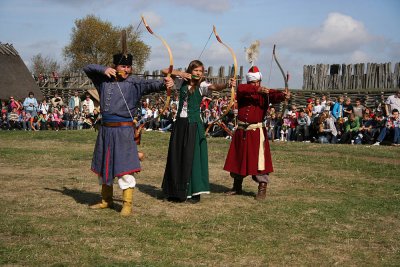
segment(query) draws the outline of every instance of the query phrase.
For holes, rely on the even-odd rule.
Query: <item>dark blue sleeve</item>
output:
[[[95,64],[90,64],[86,66],[83,69],[87,76],[91,79],[97,89],[102,82],[109,80],[109,79],[104,73],[107,68],[107,67]]]

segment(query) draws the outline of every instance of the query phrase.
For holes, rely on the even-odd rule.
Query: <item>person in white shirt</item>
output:
[[[86,105],[87,109],[88,107],[89,113],[93,114],[94,108],[94,103],[92,99],[90,98],[90,94],[88,93],[86,93],[86,97],[84,101],[82,101],[82,105]]]

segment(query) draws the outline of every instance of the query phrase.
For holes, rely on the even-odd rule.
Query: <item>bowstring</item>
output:
[[[213,31],[211,31],[210,35],[207,41],[206,40],[206,44],[204,46],[202,51],[201,52],[199,57],[198,58],[199,61],[201,57],[206,48],[207,45],[210,40],[212,35],[213,35]]]

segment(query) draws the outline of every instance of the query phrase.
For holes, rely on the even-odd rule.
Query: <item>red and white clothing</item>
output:
[[[273,172],[272,162],[269,144],[267,136],[267,129],[263,123],[269,104],[278,103],[284,100],[284,93],[276,90],[270,89],[268,95],[259,93],[258,91],[259,87],[253,84],[242,84],[238,86],[237,94],[238,108],[238,127],[234,134],[225,163],[224,170],[241,176],[254,175],[264,175]]]

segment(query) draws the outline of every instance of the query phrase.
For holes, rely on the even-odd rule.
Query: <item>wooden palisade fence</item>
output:
[[[392,72],[392,63],[384,63],[380,64],[376,63],[361,63],[359,64],[341,64],[334,64],[330,65],[326,64],[306,65],[303,68],[303,90],[321,91],[332,90],[348,90],[371,89],[378,89],[382,90],[389,89],[400,88],[400,63],[396,63]]]

